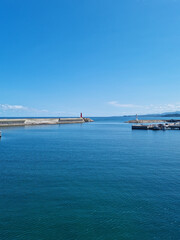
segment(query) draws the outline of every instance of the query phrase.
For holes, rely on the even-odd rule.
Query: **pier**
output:
[[[78,123],[93,122],[93,120],[89,118],[86,118],[81,117],[77,118],[33,118],[15,119],[0,119],[0,127],[5,127],[20,126],[37,125],[44,125],[61,124],[73,124]]]
[[[165,119],[153,119],[141,120],[137,119],[135,120],[131,120],[124,122],[127,123],[160,123],[164,122],[165,124],[165,122],[172,123],[179,122],[180,124],[180,119],[167,119],[169,120]]]

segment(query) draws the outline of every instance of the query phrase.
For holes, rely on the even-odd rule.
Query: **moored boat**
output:
[[[148,129],[148,125],[132,125],[132,129],[134,129],[147,130]]]

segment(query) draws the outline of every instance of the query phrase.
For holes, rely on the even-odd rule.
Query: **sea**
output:
[[[0,240],[142,240],[180,240],[180,130],[159,131],[131,130],[131,124],[125,123],[130,118],[126,117],[109,117],[107,118],[91,118],[95,121],[91,123],[77,124],[49,125],[18,127],[1,128],[2,136],[0,143]]]

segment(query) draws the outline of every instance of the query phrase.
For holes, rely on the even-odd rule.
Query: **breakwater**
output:
[[[149,120],[130,120],[125,122],[128,123],[154,123],[169,122],[173,122],[171,123],[176,122],[180,122],[179,118],[178,120],[174,119],[151,119]]]
[[[22,119],[0,119],[0,127],[20,126],[37,125],[43,125],[60,124],[69,124],[78,123],[93,122],[93,120],[89,118],[26,118]]]

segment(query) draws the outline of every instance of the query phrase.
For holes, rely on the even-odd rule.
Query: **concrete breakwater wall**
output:
[[[0,127],[17,126],[35,125],[40,125],[45,124],[49,125],[54,124],[66,124],[79,123],[92,122],[94,121],[88,118],[26,118],[24,119],[0,119]]]
[[[180,119],[151,119],[149,120],[130,120],[125,122],[128,123],[155,123],[170,122],[168,123],[180,122]]]
[[[155,123],[162,122],[166,122],[166,120],[156,119],[158,120],[151,119],[153,120],[130,120],[125,123]]]

